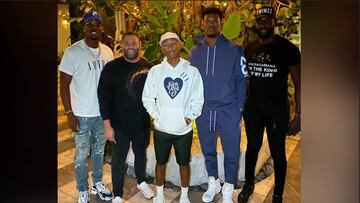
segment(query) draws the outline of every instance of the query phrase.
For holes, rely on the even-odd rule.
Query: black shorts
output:
[[[170,153],[172,145],[174,146],[176,158],[177,163],[181,166],[185,166],[186,164],[187,166],[190,161],[191,149],[193,134],[193,130],[188,133],[183,135],[174,135],[159,131],[155,129],[154,130],[154,145],[157,164],[162,165],[166,164],[169,158]]]

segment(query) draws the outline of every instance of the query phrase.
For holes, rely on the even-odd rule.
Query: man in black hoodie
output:
[[[138,189],[142,191],[144,198],[150,199],[155,195],[146,182],[145,172],[146,166],[146,149],[149,143],[150,123],[150,117],[143,106],[142,101],[142,93],[148,70],[154,65],[138,55],[141,49],[141,43],[138,35],[133,32],[128,32],[123,35],[122,44],[124,55],[106,64],[100,78],[98,89],[98,95],[101,115],[104,123],[104,134],[107,139],[112,142],[112,165],[111,163],[114,202],[122,203],[125,169],[125,164],[130,144],[130,141],[135,157],[135,173],[138,185]]]

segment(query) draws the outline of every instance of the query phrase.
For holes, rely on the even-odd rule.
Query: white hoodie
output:
[[[154,120],[154,125],[155,129],[169,134],[178,135],[184,135],[192,130],[193,122],[201,113],[204,100],[204,93],[203,82],[199,71],[186,60],[181,58],[178,64],[174,67],[170,65],[165,57],[161,63],[152,67],[149,72],[144,87],[142,97],[143,104],[147,111]],[[191,119],[191,123],[187,125],[183,117],[187,117]]]

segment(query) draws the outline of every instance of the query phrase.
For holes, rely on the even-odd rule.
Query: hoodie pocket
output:
[[[161,128],[169,132],[175,132],[183,130],[186,126],[186,124],[184,120],[184,115],[182,111],[178,109],[174,108],[162,108],[160,111],[160,116],[158,120],[159,125],[160,123]]]

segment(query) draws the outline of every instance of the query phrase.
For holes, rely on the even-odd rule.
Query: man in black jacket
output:
[[[104,123],[104,134],[107,139],[112,142],[112,162],[111,166],[114,198],[114,202],[122,203],[125,169],[125,164],[130,144],[130,141],[135,157],[135,173],[138,185],[138,189],[142,191],[144,198],[150,199],[155,195],[146,182],[145,172],[146,166],[146,149],[149,143],[150,123],[150,117],[144,108],[142,102],[142,93],[148,70],[152,67],[152,64],[140,56],[141,44],[139,37],[135,32],[128,32],[123,35],[122,44],[124,55],[106,64],[100,78],[98,89],[98,95],[101,115]]]

